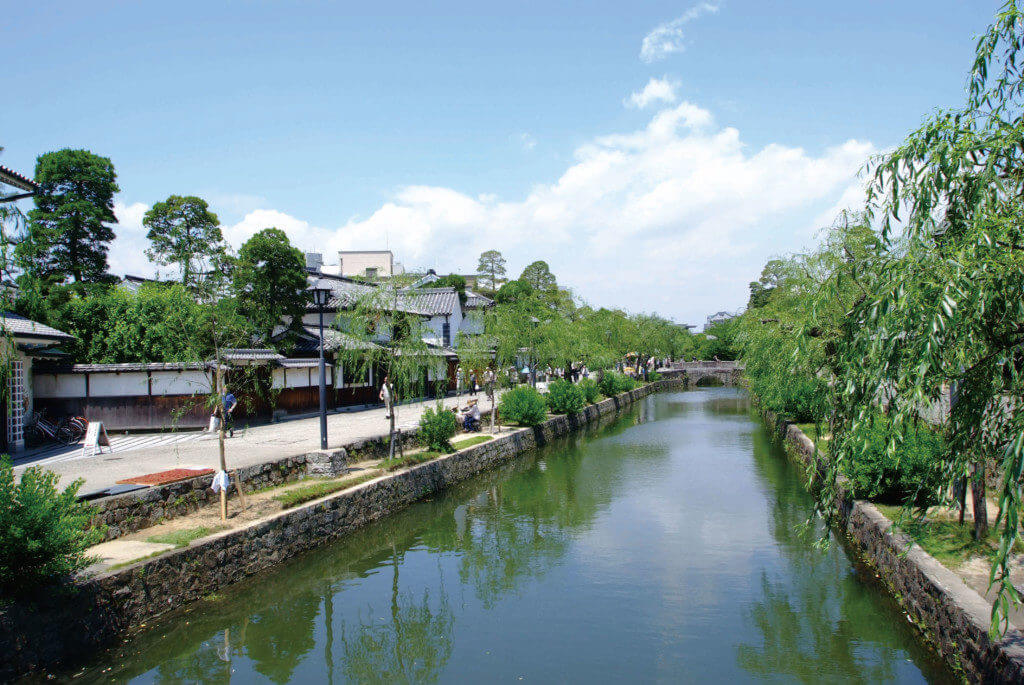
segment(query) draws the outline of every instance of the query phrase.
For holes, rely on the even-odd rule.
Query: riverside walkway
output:
[[[64,486],[81,477],[85,482],[80,492],[84,494],[113,487],[120,480],[178,468],[218,468],[217,435],[208,433],[182,432],[180,440],[134,448],[132,438],[111,437],[113,451],[82,458],[80,447],[32,461],[20,460],[15,467],[16,476],[36,464],[56,473]],[[320,449],[319,415],[245,427],[241,422],[237,423],[234,437],[226,440],[226,459],[229,470],[311,452]],[[328,414],[328,444],[332,449],[357,441],[387,436],[388,422],[383,406],[363,410]],[[425,408],[436,406],[437,399],[399,405],[396,410],[396,428],[406,431],[416,428]],[[444,407],[464,406],[470,397],[477,397],[483,411],[489,410],[490,404],[482,390],[479,394],[443,398]],[[496,402],[501,394],[500,389],[496,394]]]

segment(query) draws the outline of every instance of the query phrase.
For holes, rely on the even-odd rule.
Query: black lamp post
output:
[[[319,314],[319,393],[321,449],[326,450],[328,445],[327,440],[326,389],[326,376],[324,346],[324,310],[331,296],[331,289],[315,285],[311,290],[313,302],[317,307]]]

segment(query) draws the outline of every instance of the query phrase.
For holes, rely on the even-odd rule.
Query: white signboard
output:
[[[106,446],[109,453],[111,450],[109,438],[101,421],[89,422],[86,435],[84,439],[82,457],[93,456],[98,452],[102,454],[102,447]]]

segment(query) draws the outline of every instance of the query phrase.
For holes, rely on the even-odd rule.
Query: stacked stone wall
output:
[[[520,429],[468,449],[392,474],[385,475],[353,488],[255,522],[246,527],[205,538],[173,552],[140,561],[125,568],[73,581],[59,593],[51,590],[29,601],[8,604],[0,609],[0,667],[0,680],[62,668],[85,660],[147,620],[200,599],[221,588],[264,571],[285,560],[351,533],[356,529],[406,507],[420,499],[487,470],[615,412],[656,391],[680,387],[677,381],[666,380],[653,383],[589,406],[576,415],[554,417],[533,428]],[[307,466],[296,457],[292,470],[296,473]]]
[[[894,529],[893,523],[870,502],[853,499],[848,490],[840,483],[839,507],[842,524],[848,540],[862,558],[873,568],[929,644],[938,651],[950,666],[973,682],[1000,683],[1024,683],[1024,635],[1015,626],[996,642],[989,637],[992,606],[963,580],[932,557],[904,533]],[[766,422],[784,443],[789,453],[807,465],[814,459],[814,442],[795,425],[769,412],[763,412]]]

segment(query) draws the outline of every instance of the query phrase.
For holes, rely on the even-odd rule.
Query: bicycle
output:
[[[45,417],[45,411],[40,412],[33,412],[29,424],[25,427],[26,435],[31,441],[38,443],[49,440],[69,445],[77,443],[84,436],[88,423],[83,417],[63,418],[56,423],[49,420]]]

